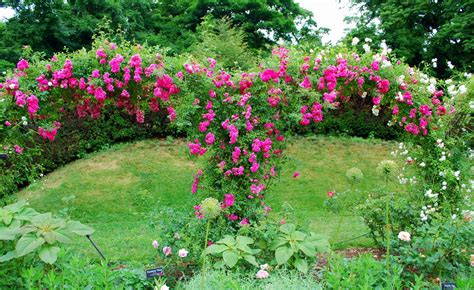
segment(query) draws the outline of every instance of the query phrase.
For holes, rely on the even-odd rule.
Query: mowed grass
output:
[[[200,165],[188,157],[186,143],[181,140],[168,141],[162,140],[148,140],[134,143],[118,144],[107,150],[92,154],[83,159],[71,163],[51,173],[19,193],[19,197],[28,199],[31,206],[41,212],[60,213],[64,208],[72,206],[62,199],[74,195],[72,217],[95,228],[93,238],[109,259],[129,263],[146,261],[152,257],[151,241],[160,238],[159,228],[150,226],[150,217],[157,219],[168,219],[169,211],[156,215],[162,208],[171,208],[176,212],[191,212],[193,204],[190,189],[193,177]],[[345,176],[346,170],[355,166],[361,169],[365,176],[358,188],[369,190],[378,186],[379,179],[375,175],[375,168],[380,161],[389,158],[389,153],[396,144],[379,141],[347,138],[313,137],[313,138],[296,138],[287,151],[288,161],[285,165],[281,177],[267,195],[267,201],[273,209],[272,214],[277,219],[282,212],[283,204],[289,204],[294,210],[295,215],[299,222],[313,231],[325,234],[334,242],[338,220],[343,219],[338,240],[349,239],[368,232],[360,217],[347,213],[336,215],[325,210],[323,203],[327,196],[327,191],[343,191],[349,186]],[[91,255],[97,254],[85,238],[73,246],[75,250]],[[370,240],[362,238],[346,243],[345,246],[360,245],[370,246]],[[292,178],[295,170],[300,172],[299,178]]]

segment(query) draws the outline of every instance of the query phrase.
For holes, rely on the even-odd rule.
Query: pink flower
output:
[[[394,106],[393,109],[392,114],[394,115],[398,115],[399,111],[399,110],[398,106]]]
[[[330,191],[326,194],[331,198],[334,196],[335,192],[331,191]]]
[[[10,127],[11,125],[12,124],[8,121],[5,121],[5,126]]]
[[[256,274],[256,278],[259,279],[264,279],[268,277],[269,275],[269,273],[265,270],[259,270]]]
[[[22,153],[24,149],[25,148],[22,148],[18,145],[14,145],[15,152],[18,154],[22,154]]]
[[[229,207],[233,205],[234,203],[234,195],[232,194],[225,194],[225,200],[224,198],[225,207]]]
[[[25,70],[25,69],[29,68],[29,64],[27,60],[23,59],[21,59],[17,64],[17,69],[21,71]]]
[[[296,170],[293,174],[293,178],[295,178],[299,177],[300,173],[297,171]]]
[[[248,218],[245,218],[241,220],[240,225],[243,226],[250,224],[249,223]]]
[[[400,233],[399,231],[398,237],[400,240],[408,242],[411,240],[411,236],[410,233],[409,233],[405,231],[401,231]]]
[[[159,243],[155,240],[152,242],[152,246],[156,249],[159,247]]]
[[[180,249],[178,252],[178,254],[181,258],[185,258],[188,254],[188,251],[183,248],[184,249]]]
[[[279,222],[279,224],[284,225],[282,224],[286,224],[286,220],[285,219],[281,219]]]
[[[210,132],[206,134],[205,141],[207,144],[208,145],[212,145],[215,141],[215,135],[212,133]]]
[[[312,87],[312,85],[310,81],[308,76],[306,76],[304,80],[298,85],[301,87],[308,89]]]
[[[164,246],[166,247],[163,247],[163,252],[165,256],[167,256],[171,255],[172,251],[172,248],[168,246]]]
[[[378,71],[379,69],[379,63],[378,61],[374,61],[373,63],[372,61],[371,67],[373,70]]]

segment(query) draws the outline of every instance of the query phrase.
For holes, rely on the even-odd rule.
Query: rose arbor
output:
[[[323,121],[326,112],[359,98],[370,100],[373,114],[388,113],[392,115],[388,125],[401,127],[413,142],[435,144],[429,133],[438,128],[438,120],[453,109],[443,105],[443,91],[424,84],[425,75],[397,61],[393,61],[385,54],[366,53],[361,55],[341,49],[340,53],[322,50],[316,53],[306,53],[281,47],[273,50],[273,58],[253,72],[228,72],[220,68],[212,58],[202,65],[197,62],[181,64],[178,59],[162,57],[149,47],[125,45],[121,47],[109,42],[98,42],[94,51],[82,51],[70,54],[59,54],[49,61],[34,59],[31,63],[22,59],[13,74],[0,87],[0,93],[9,104],[4,122],[6,147],[15,148],[14,159],[27,155],[36,148],[41,139],[20,133],[26,115],[29,129],[38,134],[41,138],[52,142],[61,131],[62,118],[66,112],[75,112],[77,118],[99,118],[104,111],[125,110],[140,123],[144,121],[145,114],[165,109],[171,122],[176,118],[193,125],[188,128],[190,154],[207,157],[206,167],[197,172],[192,187],[192,194],[214,197],[221,201],[222,213],[232,224],[245,224],[255,222],[270,209],[265,203],[264,197],[279,169],[285,147],[285,136],[296,126],[305,126]],[[200,206],[196,205],[196,216],[201,217]]]

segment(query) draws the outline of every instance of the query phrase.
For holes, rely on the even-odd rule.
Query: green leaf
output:
[[[277,248],[275,252],[275,257],[278,264],[279,265],[281,265],[285,263],[290,259],[293,254],[293,249],[289,247],[282,246],[282,247]]]
[[[254,256],[252,255],[245,255],[243,256],[246,261],[253,265],[258,267],[258,264]]]
[[[254,240],[252,238],[244,236],[237,236],[236,241],[238,246],[239,245],[244,245],[253,244],[254,242]]]
[[[13,259],[17,257],[16,251],[12,250],[14,251],[10,251],[5,254],[6,255],[0,256],[0,262],[5,262]]]
[[[13,217],[13,214],[12,213],[8,211],[4,211],[2,217],[3,223],[8,226],[12,221]]]
[[[15,219],[27,221],[31,221],[31,219],[35,216],[39,214],[33,209],[31,208],[25,208],[19,212],[15,217]]]
[[[60,229],[56,231],[55,230],[56,238],[57,240],[62,243],[73,243],[73,233],[64,229]]]
[[[328,241],[329,240],[320,240],[316,242],[313,242],[313,244],[318,252],[325,253],[323,252],[328,252],[330,249],[330,245]]]
[[[223,252],[223,259],[226,265],[230,268],[234,267],[236,264],[239,258],[238,254],[235,251],[229,250]]]
[[[280,236],[276,238],[275,239],[271,244],[270,246],[270,250],[274,251],[275,250],[279,247],[287,243],[287,240],[284,238]]]
[[[305,274],[307,273],[308,269],[308,265],[306,261],[302,259],[298,258],[295,261],[294,265],[296,268],[296,269]]]
[[[53,244],[57,239],[55,232],[50,231],[45,233],[44,232],[43,237],[48,244]]]
[[[307,243],[299,243],[296,245],[298,249],[302,251],[305,255],[312,257],[314,257],[316,254],[315,245],[309,242],[305,242]]]
[[[294,231],[295,233],[296,227],[294,224],[290,223],[287,223],[280,226],[280,231],[284,233],[289,235],[293,233]]]
[[[23,235],[18,241],[15,249],[17,253],[17,256],[20,257],[28,254],[32,252],[42,245],[43,245],[45,241],[44,239],[40,237],[35,237],[37,236],[32,233],[28,233],[28,234]]]
[[[303,241],[307,235],[304,233],[300,231],[296,231],[291,235],[292,239],[299,241]]]
[[[253,253],[253,251],[249,246],[245,245],[241,245],[237,244],[237,249],[238,249],[246,253],[251,254]]]
[[[19,200],[18,202],[5,206],[4,209],[12,213],[14,213],[19,212],[21,208],[23,208],[24,205],[26,205],[26,201],[24,200]]]
[[[49,246],[45,247],[43,247],[39,252],[39,256],[42,261],[49,264],[53,264],[57,259],[57,255],[60,249],[59,247]]]
[[[90,235],[94,233],[94,229],[81,223],[77,221],[69,221],[66,225],[65,229],[66,228],[69,231],[75,234],[82,236]]]
[[[206,252],[206,254],[215,254],[220,253],[228,249],[229,248],[225,245],[219,244],[212,244],[211,246],[207,247]]]
[[[52,215],[51,213],[46,213],[44,214],[39,214],[35,216],[31,219],[31,223],[36,226],[38,227],[46,225],[51,225]]]
[[[229,236],[231,235],[227,235],[222,239],[217,242],[219,244],[224,244],[228,246],[234,246],[236,242],[234,238],[235,237]]]
[[[21,222],[15,220],[7,227],[0,226],[0,240],[14,240],[18,234],[22,233],[21,232],[20,225],[21,227]]]

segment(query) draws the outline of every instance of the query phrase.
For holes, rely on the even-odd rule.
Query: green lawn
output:
[[[148,140],[134,143],[116,145],[107,150],[90,155],[83,159],[69,164],[49,174],[42,179],[19,193],[19,197],[28,198],[32,207],[40,211],[50,211],[56,214],[69,205],[61,199],[75,195],[73,218],[96,228],[93,238],[111,260],[131,262],[141,262],[151,257],[151,240],[160,238],[158,229],[149,226],[150,213],[154,210],[171,207],[176,211],[188,212],[192,210],[190,187],[198,165],[188,157],[186,143],[182,141]],[[312,230],[334,238],[336,225],[340,217],[326,211],[322,205],[329,190],[341,191],[349,187],[344,174],[346,170],[355,166],[360,168],[365,176],[359,188],[366,189],[376,187],[375,168],[381,160],[390,158],[389,152],[395,144],[380,141],[345,138],[315,137],[296,139],[287,151],[289,160],[285,165],[281,178],[267,195],[268,202],[273,209],[272,215],[277,217],[282,208],[283,203],[288,203],[295,210],[296,218]],[[368,231],[359,217],[345,213],[342,217],[342,224],[338,240],[349,239]],[[85,239],[74,246],[76,250],[92,255],[96,255]],[[345,245],[370,245],[370,241],[366,238],[356,240]],[[292,178],[295,170],[300,172],[299,178]],[[166,213],[157,217],[167,219]]]

